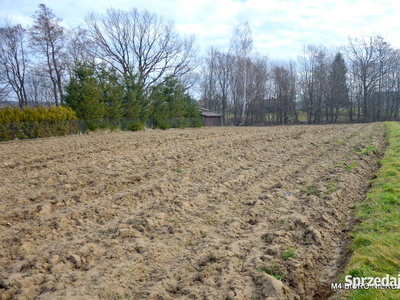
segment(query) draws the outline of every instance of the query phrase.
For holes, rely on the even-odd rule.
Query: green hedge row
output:
[[[71,108],[67,107],[60,106],[58,107],[49,107],[51,108],[39,107],[32,108],[28,107],[23,109],[8,107],[0,109],[0,124],[8,123],[25,122],[57,122],[69,120],[73,120],[77,119],[75,112]]]
[[[42,137],[61,136],[71,134],[76,134],[80,132],[79,127],[78,120],[65,120],[67,121],[49,122],[30,122],[8,123],[0,124],[0,141],[4,141],[18,139],[38,138]]]
[[[52,107],[48,109],[41,107],[36,108],[26,108],[22,110],[18,108],[6,108],[0,109],[0,141],[5,141],[9,140],[35,138],[57,136],[82,133],[99,129],[115,129],[137,131],[146,128],[157,128],[161,129],[195,127],[202,127],[204,122],[199,118],[180,118],[163,120],[163,123],[158,120],[149,119],[145,122],[140,121],[140,119],[109,119],[87,120],[78,120],[73,110],[67,107]]]
[[[18,108],[7,107],[0,109],[0,141],[12,140],[17,138],[21,139],[43,137],[57,136],[76,133],[79,131],[76,114],[70,107],[51,107],[49,108],[41,107],[20,109]]]

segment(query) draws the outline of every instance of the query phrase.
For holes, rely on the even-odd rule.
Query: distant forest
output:
[[[233,27],[230,45],[225,51],[212,47],[206,51],[204,57],[200,57],[194,36],[182,36],[176,30],[173,23],[164,21],[162,17],[148,11],[133,9],[128,11],[109,9],[103,14],[87,13],[84,27],[67,28],[62,26],[61,21],[47,5],[41,4],[32,17],[32,25],[27,28],[8,22],[0,30],[0,102],[2,107],[16,100],[20,108],[43,105],[70,106],[81,119],[137,118],[145,122],[149,117],[161,124],[169,119],[198,118],[197,100],[199,105],[211,111],[222,114],[224,124],[242,125],[283,124],[302,122],[310,123],[367,122],[398,119],[400,104],[400,50],[394,48],[380,36],[349,38],[348,44],[337,50],[329,49],[321,45],[306,45],[296,60],[276,61],[254,50],[251,26],[246,22]]]

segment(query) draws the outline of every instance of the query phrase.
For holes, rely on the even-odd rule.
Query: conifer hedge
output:
[[[0,109],[0,141],[4,141],[16,139],[16,138],[21,139],[43,137],[57,136],[69,134],[78,133],[79,131],[76,114],[71,108],[60,106],[58,107],[51,107],[49,108],[41,107],[18,109],[20,108],[7,107]]]

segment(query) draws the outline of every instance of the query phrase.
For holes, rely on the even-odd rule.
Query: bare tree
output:
[[[205,103],[205,108],[221,114],[223,115],[223,122],[225,122],[226,115],[230,109],[230,101],[229,101],[231,89],[230,88],[234,58],[229,53],[223,52],[214,48],[210,48],[208,52],[208,56],[205,58],[202,71],[201,92],[201,96]]]
[[[54,105],[54,95],[52,89],[52,83],[48,76],[42,75],[45,74],[42,69],[38,66],[35,66],[30,69],[30,73],[27,75],[26,80],[27,104],[30,106],[47,106]]]
[[[400,50],[393,50],[392,55],[390,62],[391,65],[388,73],[385,79],[385,91],[383,94],[383,103],[382,105],[384,113],[381,120],[398,120],[399,113],[400,107]]]
[[[219,99],[218,90],[218,70],[219,64],[218,66],[217,56],[218,50],[212,47],[208,51],[208,55],[204,60],[202,71],[202,79],[201,88],[202,98],[204,101],[204,107],[209,110],[216,112],[219,112],[219,106],[218,97]]]
[[[362,100],[359,109],[362,110],[364,121],[369,121],[370,119],[371,97],[379,76],[379,71],[376,53],[377,40],[376,37],[369,37],[368,39],[364,38],[358,39],[349,39],[349,45],[347,53],[348,57],[354,66],[352,67],[353,74],[358,80],[360,82],[361,90],[360,89]]]
[[[294,63],[292,62],[284,63],[286,62],[282,62],[275,65],[272,71],[273,75],[272,74],[274,85],[274,98],[276,99],[275,106],[277,117],[277,123],[285,124],[289,122],[291,117],[293,121],[297,122],[297,115],[295,103],[296,97],[296,72]]]
[[[391,101],[392,95],[395,89],[393,85],[393,72],[396,72],[397,68],[398,59],[397,58],[397,53],[391,46],[391,45],[382,38],[379,37],[377,45],[378,67],[379,68],[378,85],[376,88],[372,97],[372,106],[371,117],[373,121],[380,121],[385,120],[388,113],[387,109],[389,108],[387,103]]]
[[[47,68],[47,73],[52,83],[52,87],[55,105],[63,104],[63,75],[66,68],[65,64],[66,56],[64,47],[66,39],[65,34],[65,29],[60,25],[61,19],[55,16],[51,9],[50,9],[44,4],[40,4],[38,9],[33,16],[34,23],[30,30],[31,40],[31,46],[37,55],[45,60],[45,64]]]
[[[249,66],[248,73],[249,77],[247,81],[247,91],[248,101],[246,111],[246,115],[245,124],[260,124],[265,122],[266,108],[266,101],[265,101],[267,93],[267,82],[270,76],[268,66],[268,60],[266,56],[255,55],[251,60]]]
[[[231,41],[231,50],[234,55],[235,60],[233,72],[235,77],[232,91],[234,100],[234,110],[235,118],[238,122],[240,124],[244,122],[244,118],[247,106],[253,95],[249,95],[248,84],[250,74],[249,69],[251,62],[251,53],[253,49],[253,41],[251,28],[248,22],[238,24],[234,29]]]
[[[319,47],[310,45],[304,49],[304,54],[299,59],[299,83],[303,108],[307,113],[307,123],[317,123],[322,121],[322,113],[327,102],[329,89],[328,86],[328,69],[329,63],[328,54],[326,48],[322,46]]]
[[[70,29],[67,33],[67,41],[66,49],[68,53],[68,57],[69,59],[67,67],[68,68],[69,78],[72,74],[74,69],[76,69],[80,63],[86,62],[90,64],[95,64],[95,56],[92,54],[97,46],[89,37],[86,29],[79,27]]]
[[[7,82],[6,74],[4,66],[0,64],[0,104],[3,102],[5,102],[9,94],[10,90],[9,91],[9,86]]]
[[[381,36],[371,36],[361,38],[349,39],[349,45],[347,50],[347,54],[352,64],[352,69],[353,75],[359,85],[359,93],[361,98],[359,101],[359,109],[362,113],[364,121],[381,121],[388,112],[384,112],[386,99],[391,97],[390,95],[393,91],[393,73],[397,78],[397,53]]]
[[[223,115],[223,124],[225,124],[225,119],[229,109],[230,103],[229,99],[230,95],[230,88],[232,68],[232,62],[234,61],[232,57],[229,53],[217,52],[216,57],[217,64],[218,68],[217,69],[218,87],[220,104],[220,108],[221,108],[219,112]]]
[[[193,70],[196,67],[194,41],[194,37],[180,37],[174,28],[173,24],[163,22],[162,18],[146,10],[142,11],[135,9],[127,11],[108,9],[106,15],[100,16],[93,13],[87,15],[86,20],[89,32],[91,37],[98,47],[96,50],[96,56],[107,62],[120,72],[122,75],[132,77],[138,74],[146,89],[151,85],[169,76],[175,76],[179,77]]]
[[[349,64],[349,72],[347,77],[347,81],[349,90],[349,103],[350,107],[349,112],[349,121],[353,122],[358,121],[358,123],[361,119],[361,97],[358,79],[356,75],[355,76],[356,73],[354,64]]]
[[[267,57],[252,53],[252,43],[251,30],[248,22],[240,24],[234,28],[233,35],[229,52],[222,52],[214,48],[210,49],[203,65],[202,94],[202,98],[205,102],[206,108],[223,114],[225,123],[225,117],[228,113],[233,113],[233,123],[238,124],[246,124],[263,123],[265,120],[266,101],[265,101],[267,90],[266,86],[268,79],[268,62]]]
[[[4,64],[0,63],[0,107],[2,103],[3,102],[7,100],[4,100],[8,97],[10,90],[10,88],[7,80],[5,67]]]
[[[26,54],[25,45],[25,28],[24,30],[20,24],[13,26],[8,23],[5,27],[0,28],[0,63],[3,68],[3,74],[5,81],[12,89],[18,98],[19,106],[22,108],[27,105],[27,94],[25,88],[25,83],[28,59]],[[4,86],[2,92],[6,91]]]

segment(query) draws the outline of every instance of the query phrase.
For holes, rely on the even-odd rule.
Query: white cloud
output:
[[[103,13],[111,6],[118,9],[126,10],[135,7],[141,9],[145,9],[163,16],[165,19],[174,21],[178,30],[185,34],[195,34],[201,48],[204,53],[209,46],[213,46],[228,49],[232,27],[240,21],[248,20],[253,30],[255,45],[259,53],[267,52],[274,58],[296,57],[303,45],[311,43],[338,46],[347,42],[347,37],[371,34],[381,34],[396,47],[400,47],[400,24],[398,20],[400,13],[400,1],[388,0],[377,1],[373,0],[251,0],[244,1],[224,0],[167,0],[115,0],[111,2],[104,0],[83,0],[57,1],[43,0],[45,4],[52,8],[56,15],[64,19],[64,23],[73,26],[84,23],[84,16],[90,11]],[[30,17],[38,7],[30,0],[3,0],[0,4],[0,18],[8,17],[13,22],[28,25],[31,21]]]

